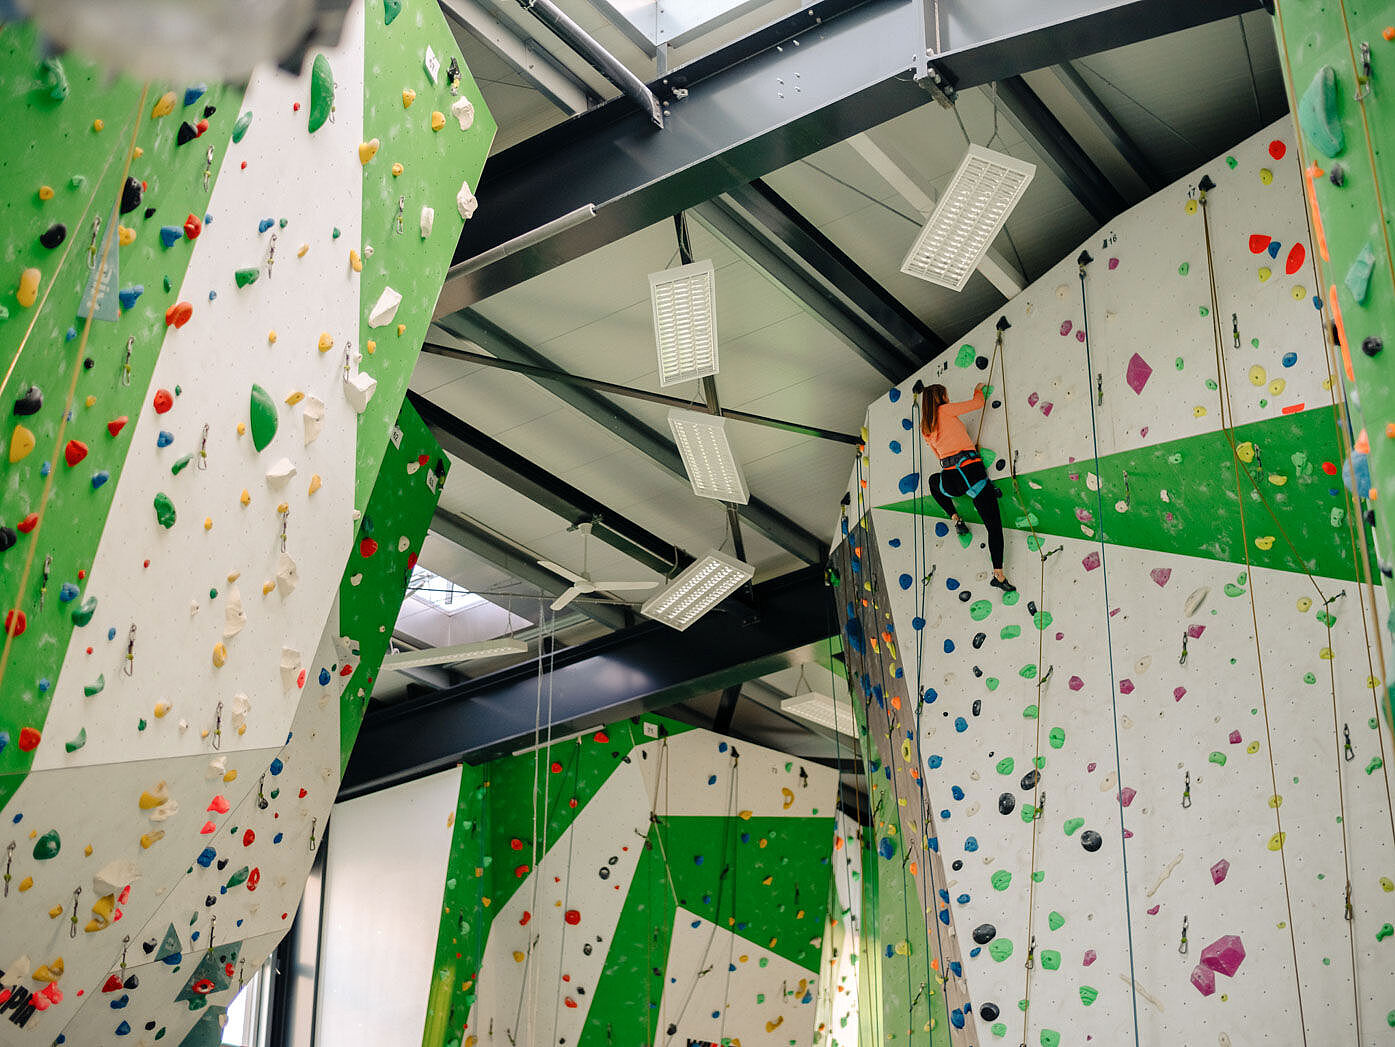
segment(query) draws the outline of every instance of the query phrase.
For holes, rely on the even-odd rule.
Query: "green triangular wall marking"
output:
[[[1272,517],[1241,471],[1241,489],[1247,496],[1244,522],[1253,566],[1344,579],[1356,579],[1341,476],[1333,407],[1326,407],[1239,426],[1234,431],[1236,445],[1253,444],[1258,456],[1248,466],[1274,513]],[[1230,562],[1245,561],[1230,444],[1221,430],[1101,457],[1099,471],[1104,510],[1104,540],[1110,544]],[[1084,460],[1018,476],[1021,493],[1038,531],[1047,535],[1097,540],[1098,495],[1086,485],[1094,460]],[[1005,528],[1029,530],[1009,480],[1003,479],[1001,507]],[[944,515],[927,494],[879,508],[939,517]],[[958,500],[961,516],[979,522],[967,498]],[[1285,531],[1304,561],[1299,564],[1283,537]],[[1127,511],[1115,508],[1127,498]]]

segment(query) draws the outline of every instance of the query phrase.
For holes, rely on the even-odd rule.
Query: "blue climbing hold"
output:
[[[284,768],[284,764],[280,758],[274,758],[269,767],[270,773],[274,776],[278,776]]]
[[[9,743],[10,737],[7,731],[0,731],[0,753],[2,753]]]
[[[932,769],[937,769],[942,766],[943,758],[941,754],[932,754],[927,761],[928,766]]]
[[[951,1024],[957,1029],[963,1029],[965,1026],[965,1019],[963,1013],[957,1009],[950,1012],[950,1016]]]
[[[1280,241],[1276,240],[1271,240],[1267,248],[1267,250],[1270,255],[1271,259],[1277,259],[1278,253],[1280,252],[1282,245]]]
[[[977,851],[979,846],[977,839],[973,836],[968,836],[965,841],[964,846],[965,851],[972,853]]]
[[[883,836],[879,841],[878,846],[878,852],[883,859],[888,860],[892,859],[896,852],[896,844],[895,840],[887,836]]]
[[[932,687],[929,687],[924,689],[924,699],[927,704],[932,704],[938,700],[938,691]]]
[[[899,440],[893,440],[889,442],[889,448],[893,454],[900,454],[902,450],[902,446]]]
[[[945,537],[948,533],[949,529],[947,524],[942,521],[935,523],[934,532],[937,537]]]
[[[947,590],[952,592],[957,590],[961,583],[956,578],[950,577],[946,579],[945,585]]]
[[[263,218],[258,225],[258,233],[264,233],[275,224],[274,219],[270,218]]]
[[[901,391],[898,387],[894,387],[889,390],[888,396],[891,403],[895,403],[898,402],[902,395]]]
[[[284,834],[278,831],[273,838],[273,845],[281,843],[284,837]]]
[[[131,1028],[128,1022],[123,1020],[116,1028],[115,1034],[119,1036],[125,1036],[129,1034],[131,1030]]]
[[[965,797],[964,789],[957,785],[953,785],[951,791],[953,798],[957,801],[962,801]]]
[[[216,857],[216,851],[211,847],[205,847],[195,861],[204,868],[210,868]]]
[[[946,638],[943,643],[943,649],[945,654],[951,654],[955,649],[955,645],[952,639]]]
[[[138,284],[131,287],[122,289],[118,291],[118,299],[122,310],[129,310],[133,307],[135,303],[144,292],[144,286]]]
[[[318,681],[320,686],[326,686],[331,682],[332,677],[327,668],[321,668],[321,669],[318,675]]]
[[[912,619],[912,623],[913,630],[918,631],[923,630],[926,623],[925,618],[917,616]]]
[[[94,490],[99,488],[109,481],[110,475],[109,471],[105,470],[98,470],[91,478],[91,485]]]
[[[912,472],[902,477],[898,482],[898,490],[903,494],[909,494],[914,492],[919,485],[920,475],[918,472]]]
[[[902,573],[898,579],[898,584],[902,590],[909,590],[913,582],[913,579],[911,575],[907,573]]]
[[[892,538],[888,540],[888,546],[891,548],[899,548],[901,545],[901,540],[898,538]]]
[[[183,239],[184,235],[183,228],[179,226],[166,225],[161,227],[159,233],[159,237],[163,247],[168,249],[175,243]]]
[[[940,816],[941,820],[949,820],[952,816],[950,809],[941,809]]]
[[[913,424],[910,418],[903,418],[901,421],[902,428],[907,431],[911,431]]]
[[[174,440],[173,434],[167,431],[161,430],[157,436],[157,447],[162,448],[166,447],[172,444]]]
[[[717,776],[714,774],[708,776],[707,783],[710,786],[716,784],[717,780]]]
[[[78,596],[80,591],[76,585],[70,582],[64,582],[60,588],[59,595],[60,602],[65,603],[70,602]]]
[[[968,726],[967,721],[963,716],[955,718],[955,728],[958,733],[962,733],[966,731]]]
[[[183,105],[187,106],[198,100],[207,90],[207,85],[200,83],[187,87],[184,93],[183,100]]]
[[[969,903],[971,897],[966,893],[962,893],[956,897],[956,902],[961,905]]]
[[[108,641],[114,640],[116,633],[116,629],[113,627],[109,627],[107,634]]]
[[[1281,364],[1286,368],[1292,368],[1296,363],[1298,358],[1296,352],[1288,352],[1282,357]]]

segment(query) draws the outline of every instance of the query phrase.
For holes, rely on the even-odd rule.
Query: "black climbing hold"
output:
[[[119,210],[122,215],[128,214],[140,205],[143,196],[144,188],[140,180],[129,176],[123,186]]]
[[[975,366],[980,370],[986,370],[989,364],[988,358],[984,356],[978,356],[975,360]]]
[[[26,416],[35,414],[41,409],[43,401],[42,393],[39,387],[32,385],[22,394],[16,400],[13,411],[16,416]]]
[[[1005,315],[1004,316],[1000,316],[995,326],[997,330],[1001,332],[1010,329],[1011,325]]]
[[[999,1016],[1000,1012],[998,1007],[994,1003],[984,1003],[980,1009],[980,1016],[984,1021],[989,1022],[995,1021]]]
[[[610,870],[608,866],[603,866],[598,869],[598,876],[604,880],[608,880],[610,875]]]
[[[971,668],[973,673],[976,678],[982,678],[983,674],[982,668],[976,665]]]
[[[1339,188],[1343,186],[1345,182],[1346,172],[1342,164],[1338,163],[1334,163],[1330,169],[1328,177],[1332,185]]]
[[[204,109],[202,115],[204,119],[210,118],[216,111],[216,107],[212,105],[207,105]]]
[[[1029,600],[1027,606],[1028,611],[1030,615],[1035,616],[1037,613],[1037,607],[1034,601]]]
[[[84,370],[91,370],[95,365],[95,359],[88,357],[84,359],[83,364]]]
[[[139,979],[135,974],[131,974],[123,983],[124,988],[129,989],[135,989],[139,987]]]
[[[986,945],[995,938],[997,933],[995,926],[990,923],[984,923],[975,928],[972,932],[972,937],[975,942],[980,945]]]
[[[980,649],[986,640],[986,633],[982,632],[978,632],[973,638],[971,642],[974,649]]]
[[[142,949],[147,954],[153,953],[158,946],[159,942],[158,939],[152,938],[142,942]]]
[[[212,895],[207,895],[205,899],[204,903],[206,907],[211,907],[216,904],[216,898]]]
[[[1015,810],[1017,802],[1015,796],[1009,792],[1005,792],[999,796],[998,807],[1000,814],[1009,815]]]
[[[957,872],[962,870],[963,866],[963,862],[962,859],[956,859],[952,864],[952,870]]]
[[[1383,339],[1377,336],[1368,336],[1362,339],[1361,347],[1363,352],[1369,357],[1375,357],[1383,350]]]
[[[181,123],[176,136],[176,145],[181,146],[195,139],[198,135],[196,128],[187,121]]]
[[[677,1030],[677,1025],[671,1022],[667,1028],[667,1035],[672,1036],[676,1034]]]
[[[0,552],[4,552],[15,545],[17,540],[17,535],[14,529],[0,524]]]
[[[1098,851],[1102,845],[1102,838],[1099,833],[1093,830],[1086,830],[1081,834],[1080,841],[1083,848],[1088,852],[1092,853]]]
[[[1006,469],[1007,463],[1005,459],[1000,459],[995,462],[994,466],[995,470],[1001,472]]]
[[[991,407],[995,409],[1002,407],[1002,401],[996,399],[991,402]]]
[[[221,871],[225,870],[229,860],[230,859],[224,858],[217,860],[217,869]]]
[[[1203,176],[1198,185],[1198,188],[1203,192],[1209,192],[1210,190],[1215,188],[1215,184],[1208,174]]]
[[[583,951],[584,955],[590,956],[592,954],[593,950],[591,943],[588,942],[583,944]]]
[[[959,592],[958,597],[961,603],[968,603],[972,598],[972,594],[969,590],[965,589]]]
[[[1367,525],[1371,527],[1375,526],[1376,513],[1374,509],[1367,509],[1364,515]]]
[[[147,219],[151,218],[156,212],[156,208],[152,207],[147,207],[144,212],[144,217]]]
[[[55,223],[39,236],[39,242],[44,247],[51,250],[62,244],[67,234],[66,226],[61,223]]]
[[[977,699],[973,702],[972,709],[972,715],[976,717],[981,716],[982,706],[982,699]]]
[[[1035,788],[1039,780],[1039,772],[1035,767],[1026,773],[1020,780],[1020,788],[1023,790],[1030,790]]]

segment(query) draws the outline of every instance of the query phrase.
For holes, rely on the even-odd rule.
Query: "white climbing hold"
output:
[[[288,690],[296,685],[301,669],[301,656],[299,651],[283,646],[280,663],[280,671],[283,687]]]
[[[410,539],[405,535],[399,537],[397,547],[399,552],[406,552],[410,546]]]
[[[177,799],[171,798],[162,804],[147,812],[148,819],[153,822],[162,822],[173,816],[179,812],[179,805]]]
[[[98,897],[105,895],[118,893],[141,877],[141,873],[135,863],[125,859],[117,859],[106,864],[94,874],[93,881],[94,891]]]
[[[250,711],[250,700],[244,693],[238,693],[233,697],[230,707],[230,722],[234,731],[239,731],[245,726],[247,715]]]
[[[296,475],[296,466],[287,458],[283,457],[275,462],[266,473],[267,482],[274,490],[282,487],[292,478]]]
[[[210,761],[206,777],[211,779],[224,777],[227,771],[226,762],[228,757],[224,756],[218,756]]]
[[[469,130],[473,123],[475,116],[475,110],[473,105],[467,97],[461,96],[451,104],[451,114],[458,120],[461,131]]]
[[[235,636],[244,628],[247,620],[239,589],[234,585],[229,588],[225,608],[225,623],[223,633],[225,639]]]
[[[1209,587],[1203,586],[1195,590],[1188,596],[1183,608],[1185,617],[1191,617],[1200,609],[1209,593]]]
[[[427,239],[430,235],[434,225],[435,210],[429,206],[423,206],[421,210],[420,223],[421,239]]]
[[[385,326],[391,323],[402,300],[402,295],[389,286],[385,286],[377,301],[370,311],[368,319],[368,326],[373,328]]]
[[[304,443],[307,445],[313,442],[321,433],[323,427],[325,403],[316,396],[307,396],[304,401],[303,413]]]
[[[346,375],[343,380],[343,387],[346,398],[357,413],[362,414],[365,410],[376,388],[377,381],[369,375],[361,371],[350,375]]]
[[[477,209],[478,203],[467,182],[463,182],[456,198],[457,207],[462,219],[467,220],[471,218]]]
[[[276,578],[279,590],[283,598],[290,595],[295,589],[298,583],[298,570],[295,560],[287,553],[283,551],[279,554],[276,572]]]

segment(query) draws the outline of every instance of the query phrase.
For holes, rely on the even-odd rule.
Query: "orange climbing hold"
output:
[[[1323,225],[1315,191],[1314,180],[1321,177],[1324,172],[1314,162],[1304,172],[1305,189],[1313,222],[1313,235],[1321,257],[1325,261],[1330,261]]]
[[[1349,382],[1355,382],[1350,352],[1335,285],[1331,285],[1329,289],[1329,307],[1337,329],[1338,341],[1341,349],[1345,374]]]
[[[152,401],[154,409],[157,414],[163,414],[169,411],[173,405],[173,396],[167,389],[161,388],[156,391]]]
[[[193,309],[191,304],[187,302],[178,302],[167,309],[165,319],[167,326],[172,326],[176,328],[182,328],[192,316]]]
[[[28,752],[32,751],[37,748],[41,740],[41,734],[37,729],[30,727],[25,727],[21,729],[18,740],[18,746],[21,751]]]

